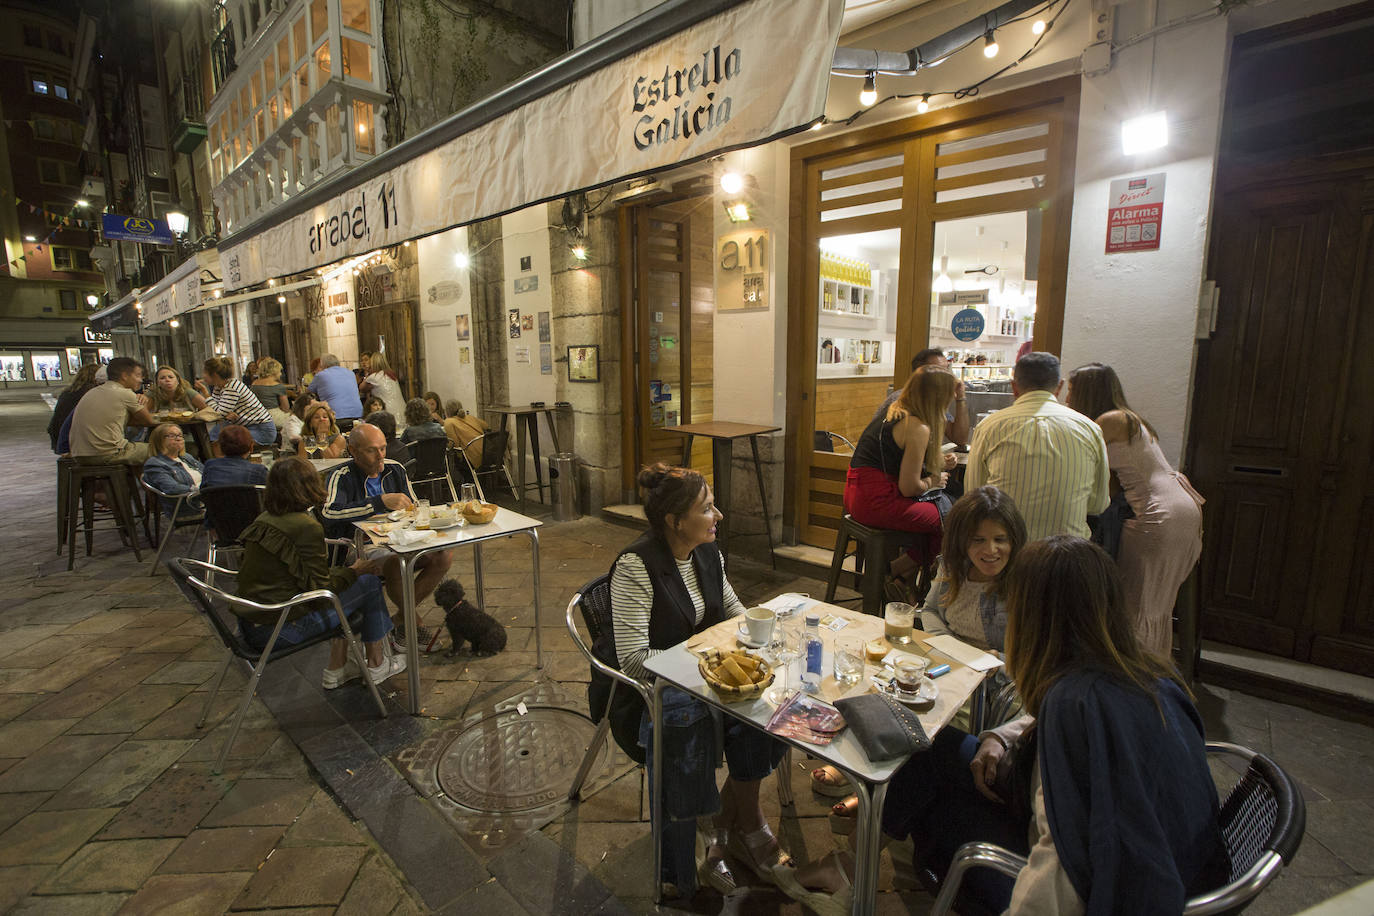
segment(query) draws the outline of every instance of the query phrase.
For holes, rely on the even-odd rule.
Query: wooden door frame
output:
[[[944,140],[952,129],[978,129],[981,122],[1006,119],[1022,113],[1049,121],[1046,160],[1054,175],[1051,217],[1042,225],[1041,256],[1033,346],[1038,350],[1059,351],[1062,345],[1069,240],[1072,216],[1078,113],[1081,78],[1075,74],[944,109],[798,145],[792,149],[789,179],[787,378],[786,426],[792,439],[784,467],[784,536],[796,541],[805,523],[798,515],[806,500],[811,443],[805,434],[813,423],[805,415],[815,405],[814,350],[806,331],[815,327],[811,298],[819,268],[819,215],[811,207],[821,166],[834,168],[843,154],[854,153],[856,160],[874,157],[883,146],[904,147],[903,205],[898,214],[903,264],[920,265],[922,251],[933,251],[933,223],[990,212],[976,199],[936,204],[923,185],[934,174],[935,136]],[[928,341],[930,282],[929,271],[909,269],[899,276],[896,366],[908,364],[918,338]],[[1043,195],[1034,190],[999,196],[998,212],[1043,205]],[[909,306],[901,308],[904,291]]]

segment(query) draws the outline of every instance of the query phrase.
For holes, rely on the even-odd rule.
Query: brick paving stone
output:
[[[66,894],[137,890],[177,846],[178,841],[174,839],[133,839],[90,843],[82,847],[39,887],[38,894]]]
[[[166,685],[138,685],[131,688],[112,701],[75,724],[71,729],[72,734],[93,733],[136,732],[190,693],[193,689],[190,685],[170,684]]]
[[[191,833],[204,817],[220,802],[230,785],[228,777],[186,767],[177,767],[164,772],[115,817],[100,835],[101,839],[144,837],[183,837]]]
[[[29,720],[25,719],[8,723],[0,727],[0,749],[6,756],[25,757],[34,753],[54,738],[67,731],[80,721],[79,719],[43,719]]]
[[[580,863],[565,856],[557,845],[542,833],[536,832],[524,838],[488,862],[488,870],[519,903],[531,912],[542,913],[557,912],[566,916],[580,916],[591,912],[610,895],[610,891]]]
[[[437,911],[444,916],[466,916],[466,914],[483,914],[483,916],[530,916],[531,912],[521,905],[495,878],[479,885],[452,903]]]
[[[303,811],[281,839],[281,846],[345,845],[365,842],[356,827],[327,793],[318,790]]]
[[[362,847],[297,847],[277,850],[250,880],[233,904],[235,910],[339,904],[343,899],[367,852]]]
[[[130,895],[125,893],[99,893],[53,896],[30,895],[11,911],[11,916],[110,916],[118,912]]]
[[[84,635],[52,635],[0,660],[0,668],[39,668],[81,652],[99,637],[94,634]]]
[[[124,740],[122,735],[66,735],[55,738],[21,763],[0,775],[0,792],[56,790],[65,785]]]
[[[155,740],[143,741],[129,740],[116,748],[59,791],[45,807],[51,810],[126,805],[191,747],[194,742],[187,740]]]
[[[224,912],[252,876],[250,871],[234,873],[179,875],[155,875],[144,884],[141,889],[124,903],[120,916],[199,916]]]
[[[309,778],[309,768],[296,745],[284,734],[275,731],[261,730],[260,734],[265,738],[275,735],[275,739],[268,748],[257,757],[244,774],[249,778],[277,777],[282,778]],[[231,753],[238,753],[236,748]]]
[[[162,864],[158,871],[162,873],[208,873],[232,871],[255,871],[282,838],[283,827],[231,827],[198,829],[193,831]]]
[[[113,700],[147,676],[170,662],[175,656],[168,654],[125,653],[122,657],[103,668],[78,680],[27,712],[23,718],[83,717]]]
[[[257,761],[283,734],[278,728],[251,728],[243,727],[238,733],[230,750],[228,759],[242,761]],[[198,740],[182,759],[183,763],[216,761],[223,750],[228,733],[228,727],[223,725]],[[196,694],[203,702],[204,693]]]
[[[55,867],[51,865],[29,865],[0,868],[0,913],[8,913],[18,902],[26,897]]]
[[[334,916],[387,916],[404,900],[409,900],[408,896],[401,884],[376,854],[367,856]],[[486,911],[476,909],[473,913],[481,913],[486,916]]]
[[[236,783],[202,822],[206,827],[231,826],[287,825],[292,823],[313,795],[314,785],[301,780],[268,778],[243,780]]]
[[[65,658],[61,664],[53,664],[0,686],[0,692],[15,693],[29,693],[42,692],[55,693],[64,689],[83,677],[111,663],[123,655],[122,649],[94,647],[85,648]]]
[[[142,681],[147,684],[170,684],[174,683],[200,685],[208,681],[218,673],[220,665],[209,661],[178,661],[167,665]],[[226,687],[229,683],[226,676]]]
[[[34,625],[15,627],[7,627],[3,629],[5,643],[16,652],[20,651],[42,640],[59,633],[65,628],[59,624],[52,625]]]
[[[42,695],[34,694],[26,694],[8,695],[0,694],[0,722],[8,722],[21,715],[35,704],[43,699]]]
[[[0,832],[4,831],[17,821],[37,809],[52,796],[52,792],[32,792],[30,793],[11,793],[0,795]],[[0,907],[0,913],[4,909]]]
[[[140,613],[136,611],[108,611],[104,613],[92,616],[67,628],[66,633],[86,633],[105,634],[117,630],[138,619]]]
[[[25,816],[0,835],[0,865],[51,864],[61,863],[110,820],[118,812],[116,808],[70,811],[39,811]]]

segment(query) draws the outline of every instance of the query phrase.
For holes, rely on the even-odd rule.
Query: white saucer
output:
[[[873,676],[872,681],[879,691],[910,707],[919,708],[929,708],[935,702],[939,695],[938,686],[928,677],[923,677],[916,698],[908,698],[903,696],[895,690],[895,684],[891,681],[878,674]]]
[[[759,642],[754,641],[749,637],[746,626],[742,624],[737,628],[736,638],[739,643],[749,648],[758,649],[762,648],[767,645],[767,641]]]

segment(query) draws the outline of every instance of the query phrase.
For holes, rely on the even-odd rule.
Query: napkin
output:
[[[768,608],[779,614],[784,614],[801,611],[815,601],[807,596],[794,593],[785,593],[765,602],[761,606]]]
[[[389,536],[389,541],[393,546],[402,547],[411,546],[431,537],[433,533],[431,530],[421,530],[408,528],[392,531]]]
[[[976,671],[986,671],[1000,666],[1004,663],[995,656],[967,644],[948,634],[943,634],[925,638],[926,644],[930,647]]]

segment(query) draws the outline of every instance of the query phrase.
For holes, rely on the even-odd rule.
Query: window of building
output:
[[[65,289],[59,290],[60,306],[63,311],[74,311],[78,309],[78,298],[76,290]]]
[[[289,84],[283,89],[280,98],[281,119],[284,124],[291,116],[293,111],[291,100],[291,88]]]
[[[91,271],[93,266],[88,253],[80,249],[65,247],[50,247],[53,270],[72,271]]]
[[[315,58],[317,77],[316,87],[323,87],[331,77],[331,71],[332,63],[330,53],[330,45],[328,39],[316,49]]]
[[[310,7],[311,35],[313,41],[317,42],[327,34],[328,23],[327,0],[312,0]]]
[[[308,100],[310,96],[309,77],[310,65],[308,62],[301,65],[296,74],[295,85],[296,83],[296,103],[297,107],[304,105]]]
[[[371,103],[360,99],[356,99],[352,102],[354,125],[354,143],[356,151],[360,154],[371,155],[375,154],[375,147],[373,117],[373,107]]]
[[[344,27],[364,32],[370,32],[370,0],[342,0],[341,7],[341,13],[342,23]]]
[[[51,140],[56,138],[55,122],[49,119],[43,118],[33,118],[32,123],[35,138]]]
[[[77,184],[74,165],[53,159],[42,158],[38,160],[40,181],[47,184],[52,184],[72,186]]]
[[[258,72],[251,75],[250,84],[250,101],[247,107],[254,108],[258,105],[262,98],[262,81]]]
[[[237,99],[230,101],[229,110],[229,120],[230,130],[237,129],[240,123],[240,113]]]
[[[64,100],[69,100],[69,94],[66,86],[62,84],[54,82],[52,87],[53,89],[53,94],[58,98]]]
[[[344,36],[341,40],[343,74],[370,83],[372,79],[372,71],[369,45],[361,41]]]
[[[40,48],[43,46],[41,29],[35,25],[31,25],[25,24],[23,28],[24,44],[30,47]]]
[[[50,94],[50,87],[46,78],[38,75],[31,75],[30,81],[31,85],[31,91],[37,94],[44,95]]]
[[[276,55],[276,78],[273,83],[279,82],[287,76],[291,69],[290,40],[289,35],[284,34],[277,44]]]
[[[307,57],[308,45],[305,16],[301,15],[294,23],[292,29],[293,52],[292,61],[298,64]]]
[[[47,45],[49,50],[55,53],[64,55],[67,53],[66,42],[61,34],[53,32],[47,32]]]
[[[278,124],[278,99],[275,94],[268,100],[267,112],[268,131],[275,131]]]

